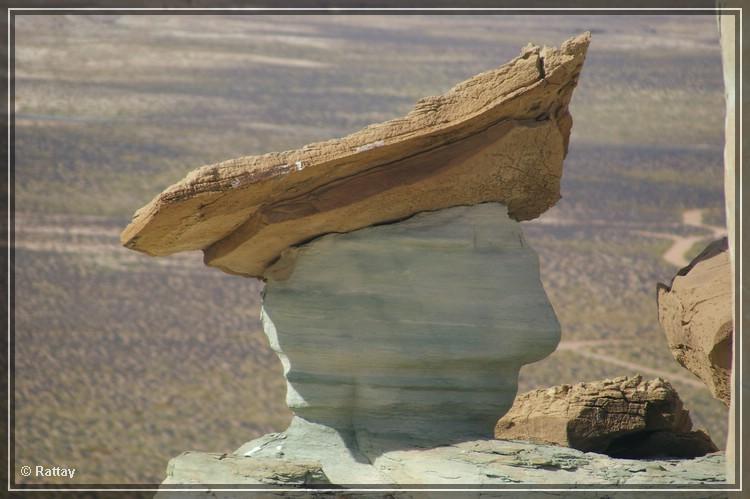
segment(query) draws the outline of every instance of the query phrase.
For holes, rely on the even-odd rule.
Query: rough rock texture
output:
[[[678,362],[704,382],[714,396],[729,406],[733,327],[732,312],[732,275],[726,237],[712,243],[687,266],[679,271],[670,285],[657,284],[657,296],[659,320],[665,332],[672,354]]]
[[[613,485],[670,484],[721,484],[724,480],[724,454],[717,453],[693,459],[673,460],[667,459],[643,461],[616,458],[557,446],[516,441],[480,440],[429,449],[414,449],[389,451],[373,461],[362,465],[379,474],[385,483],[393,485],[422,485],[515,486],[522,484],[592,484]],[[278,463],[279,469],[286,469],[288,465],[278,458],[261,456],[276,456],[280,446],[285,454],[284,459],[295,460],[297,449],[287,448],[281,434],[274,434],[246,444],[229,459],[217,460],[217,455],[191,452],[181,455],[171,461],[165,484],[192,483],[211,484],[215,476],[236,478],[236,484],[273,483],[279,475],[268,463]],[[361,475],[359,469],[343,469],[336,484],[349,486],[358,484],[377,485]],[[241,457],[244,450],[262,445],[270,439],[272,443],[253,456]],[[240,467],[253,471],[247,477],[235,471]],[[266,478],[259,476],[258,470],[263,470],[268,474]],[[226,466],[226,471],[215,470],[220,466]],[[711,497],[704,492],[700,497]]]
[[[186,452],[169,461],[167,472],[167,477],[163,484],[238,484],[236,483],[249,484],[287,486],[301,486],[325,484],[330,483],[317,462],[303,460],[295,461],[276,458],[257,458],[249,459],[239,455],[193,452]]]
[[[658,378],[650,381],[643,381],[640,376],[635,376],[534,390],[518,396],[512,407],[497,423],[494,436],[499,439],[513,439],[555,444],[585,451],[599,452],[618,457],[630,457],[637,458],[658,456],[681,457],[694,457],[717,451],[716,447],[707,435],[701,431],[692,431],[692,422],[678,395],[669,383]]]
[[[308,145],[299,150],[236,159],[197,169],[138,211],[121,236],[126,247],[159,256],[187,250],[204,249],[206,263],[228,272],[250,276],[262,276],[284,249],[327,233],[343,233],[376,224],[402,219],[419,212],[492,201],[505,203],[512,218],[523,221],[538,216],[558,200],[562,165],[573,120],[567,110],[589,43],[588,33],[563,42],[560,49],[527,46],[519,57],[502,66],[462,82],[442,96],[423,98],[407,116],[368,127],[347,137]]]
[[[297,416],[345,431],[353,431],[357,440],[387,437],[390,445],[436,445],[459,440],[491,437],[496,417],[510,407],[517,390],[517,376],[522,365],[542,359],[554,351],[560,336],[559,325],[540,282],[537,256],[524,240],[519,223],[510,219],[503,204],[489,203],[419,214],[398,223],[371,227],[344,234],[327,235],[288,252],[269,270],[263,305],[263,324],[271,345],[280,357],[288,383],[287,403]],[[376,455],[378,444],[370,445],[370,451]]]

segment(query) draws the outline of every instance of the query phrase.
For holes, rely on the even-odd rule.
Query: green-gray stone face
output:
[[[420,444],[433,445],[492,436],[494,423],[511,405],[516,393],[520,366],[542,359],[554,350],[561,336],[558,323],[540,281],[537,256],[524,240],[520,225],[508,217],[504,205],[491,203],[419,214],[401,222],[321,237],[285,254],[275,265],[279,280],[270,279],[266,287],[262,314],[265,331],[282,361],[288,383],[287,403],[297,416],[354,434],[357,440],[379,441],[384,446]]]

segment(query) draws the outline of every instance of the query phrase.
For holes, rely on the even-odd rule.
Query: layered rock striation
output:
[[[581,450],[601,453],[616,457],[637,458],[670,457],[689,458],[701,456],[718,450],[706,433],[700,430],[693,431],[690,417],[677,393],[669,383],[659,379],[645,381],[639,376],[634,376],[534,390],[518,396],[510,409],[497,423],[494,436],[499,439],[514,439],[560,445]]]
[[[687,267],[680,270],[669,285],[657,284],[657,295],[659,320],[666,335],[673,356],[680,364],[704,382],[713,396],[730,406],[730,381],[732,354],[733,320],[732,315],[732,274],[726,237],[709,244]]]
[[[544,358],[554,350],[559,340],[559,325],[540,282],[538,259],[523,237],[519,223],[508,217],[506,207],[497,202],[420,214],[399,223],[377,226],[345,234],[325,236],[285,253],[271,269],[265,290],[262,320],[271,345],[281,357],[288,383],[287,402],[298,417],[355,433],[356,440],[386,438],[389,444],[432,446],[470,438],[490,438],[497,415],[507,411],[516,393],[520,366]]]
[[[136,214],[121,236],[126,247],[158,256],[189,250],[204,250],[206,264],[240,275],[262,277],[285,249],[328,233],[343,233],[381,223],[397,221],[423,211],[488,202],[503,202],[513,220],[528,220],[541,214],[559,199],[559,185],[572,122],[568,107],[581,70],[589,41],[588,33],[566,40],[559,49],[529,45],[511,62],[458,84],[442,96],[423,98],[407,116],[371,126],[343,138],[308,145],[298,150],[240,158],[200,168],[160,194]]]

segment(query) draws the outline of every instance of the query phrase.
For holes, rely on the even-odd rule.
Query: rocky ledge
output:
[[[286,432],[269,434],[245,444],[231,454],[186,452],[170,461],[164,485],[256,485],[287,488],[371,486],[436,486],[447,485],[479,487],[519,484],[590,485],[722,485],[725,480],[725,459],[705,433],[693,430],[689,415],[671,386],[660,379],[645,381],[636,376],[533,391],[519,396],[511,409],[498,423],[496,432],[501,439],[471,440],[436,446],[407,445],[404,437],[394,433],[390,438],[363,430],[357,435],[296,417]],[[614,457],[602,453],[574,449],[566,445],[607,451],[611,454],[631,454],[639,458]]]
[[[518,441],[478,440],[430,449],[395,450],[384,454],[371,464],[366,464],[371,475],[381,480],[370,484],[386,483],[396,485],[465,485],[476,486],[522,484],[587,484],[618,485],[659,484],[720,484],[724,482],[725,465],[723,453],[715,453],[693,459],[668,459],[646,460],[619,459],[600,454],[551,445]],[[297,450],[286,446],[286,433],[268,435],[246,444],[235,453],[226,455],[195,452],[186,452],[170,461],[165,486],[174,484],[229,485],[258,485],[292,487],[311,487],[326,484],[341,486],[363,483],[361,474],[353,468],[348,476],[339,476],[335,482],[326,476],[319,463],[295,456]],[[253,456],[243,457],[244,453],[256,447],[262,447]]]

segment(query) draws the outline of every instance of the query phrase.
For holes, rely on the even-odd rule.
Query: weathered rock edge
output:
[[[346,137],[308,145],[302,149],[240,158],[198,168],[136,212],[130,225],[123,232],[120,239],[126,247],[156,256],[197,249],[204,250],[206,264],[234,274],[261,277],[284,249],[327,233],[346,232],[381,223],[395,221],[423,211],[494,201],[507,205],[511,218],[525,221],[541,214],[559,199],[559,185],[572,122],[568,107],[591,39],[588,32],[565,41],[559,49],[529,45],[511,62],[462,82],[443,95],[423,98],[407,116],[371,126]]]
[[[658,317],[673,356],[677,362],[701,380],[707,387],[713,396],[729,407],[731,396],[730,381],[732,358],[732,342],[734,331],[732,316],[732,276],[727,237],[711,243],[685,267],[678,271],[669,285],[657,284]]]
[[[700,430],[693,431],[689,413],[671,384],[659,378],[647,381],[637,376],[626,377],[533,390],[517,396],[511,408],[496,424],[495,438],[527,441],[565,446],[588,452],[595,452],[623,458],[648,458],[657,457],[690,458],[698,457],[718,450],[707,434]]]

